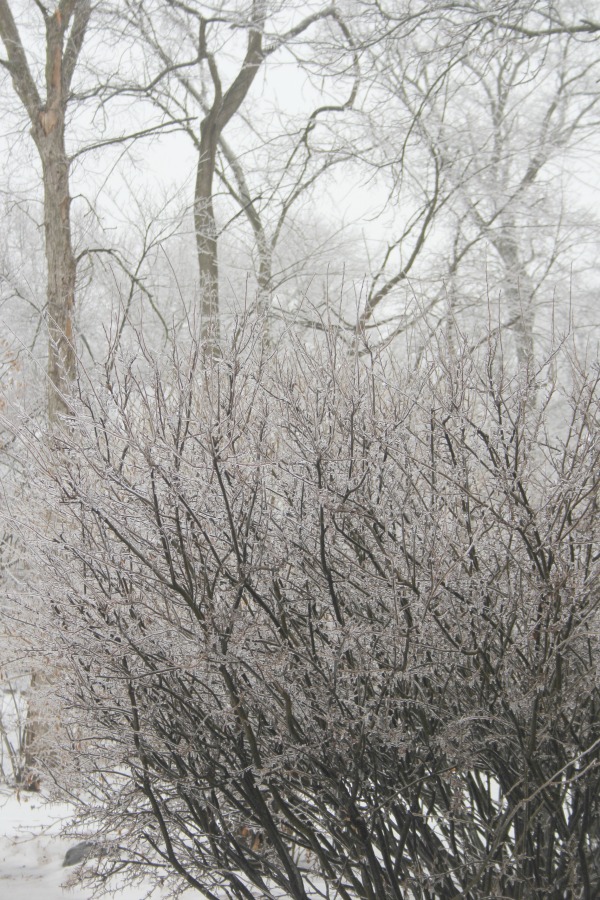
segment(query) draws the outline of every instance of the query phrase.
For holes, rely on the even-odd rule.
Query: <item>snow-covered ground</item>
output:
[[[43,798],[36,794],[21,793],[20,797],[13,793],[0,793],[0,897],[12,900],[48,900],[88,900],[89,893],[77,888],[66,891],[61,887],[73,870],[62,866],[66,850],[74,843],[61,837],[61,830],[69,812],[68,807],[56,804],[44,805]]]
[[[19,757],[26,712],[22,684],[13,680],[12,684],[4,684],[0,690],[0,900],[90,900],[91,890],[80,887],[64,887],[65,882],[73,877],[76,867],[62,867],[66,851],[78,842],[61,835],[72,813],[68,804],[48,803],[42,795],[23,791],[18,794],[1,783],[7,784],[14,780],[14,760]],[[122,890],[114,895],[118,900],[139,900],[147,895],[149,889],[139,885]],[[158,891],[152,896],[157,900],[162,900],[162,894]],[[185,892],[186,900],[198,893]]]
[[[0,791],[0,900],[90,900],[91,891],[81,887],[65,888],[64,884],[73,874],[75,867],[63,868],[65,852],[77,842],[63,837],[61,833],[70,815],[69,807],[64,804],[47,804],[41,795],[22,792],[19,797],[14,792]],[[139,900],[148,893],[139,885],[118,892],[114,895],[117,900]],[[190,891],[181,896],[187,900],[198,897],[197,893]],[[161,894],[157,891],[152,897],[161,900]]]
[[[19,757],[26,711],[26,705],[19,684],[5,683],[0,690],[0,900],[76,900],[89,900],[89,891],[79,888],[63,889],[63,884],[73,873],[73,868],[63,868],[64,854],[75,842],[71,839],[62,837],[61,833],[70,815],[69,806],[62,804],[48,804],[42,795],[23,791],[18,794],[14,789],[1,785],[14,781],[14,768]],[[123,892],[121,900],[139,900],[132,896],[128,897]]]
[[[80,886],[70,887],[65,884],[74,874],[77,867],[63,867],[66,851],[77,844],[77,840],[63,837],[62,833],[70,819],[72,812],[68,804],[48,803],[41,794],[21,792],[19,796],[13,791],[0,787],[0,900],[91,900],[92,890]],[[165,894],[159,889],[152,892],[149,884],[142,883],[102,895],[117,900],[165,900]],[[190,889],[178,895],[178,900],[197,900],[199,893]],[[285,900],[285,896],[275,891],[273,895]]]

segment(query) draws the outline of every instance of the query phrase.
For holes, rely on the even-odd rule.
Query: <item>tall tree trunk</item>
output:
[[[59,0],[51,14],[41,3],[36,4],[44,20],[46,37],[45,82],[42,89],[34,79],[9,0],[0,0],[0,36],[6,56],[0,63],[9,73],[14,89],[29,117],[32,136],[41,159],[44,199],[45,250],[47,266],[48,377],[47,396],[48,421],[52,424],[69,411],[68,395],[76,373],[76,352],[74,343],[73,322],[75,301],[76,263],[72,245],[70,217],[69,163],[65,143],[65,117],[72,79],[84,41],[91,14],[91,0]],[[58,719],[49,713],[44,698],[44,686],[58,677],[45,669],[32,672],[24,739],[24,769],[21,775],[25,784],[35,788],[39,782],[39,761],[50,764],[53,760],[53,732]]]
[[[218,143],[224,128],[239,108],[247,95],[264,58],[262,46],[262,30],[264,26],[263,0],[254,0],[252,8],[252,26],[249,31],[246,53],[239,71],[227,90],[223,90],[220,76],[214,56],[207,48],[207,22],[203,17],[200,22],[199,43],[199,58],[207,61],[214,91],[212,105],[202,121],[200,129],[200,143],[194,199],[194,219],[199,267],[201,295],[201,334],[206,352],[213,355],[218,353],[220,333],[217,240],[217,231],[213,198],[213,187]]]
[[[511,323],[511,329],[514,335],[517,364],[521,370],[526,371],[530,368],[534,357],[534,324],[533,289],[521,257],[516,237],[516,228],[510,223],[502,225],[498,235],[492,238],[495,247],[501,259],[505,272],[504,284],[506,303]]]
[[[220,336],[218,281],[217,231],[213,199],[213,187],[218,137],[218,128],[213,116],[210,112],[201,125],[201,137],[196,178],[194,202],[194,221],[198,259],[201,297],[201,337],[207,352],[213,354],[217,352]]]
[[[72,246],[70,218],[69,165],[65,150],[63,128],[57,127],[39,139],[38,146],[42,162],[44,189],[45,250],[47,263],[47,316],[49,340],[48,349],[48,415],[51,422],[69,410],[67,396],[76,373],[76,355],[73,337],[73,323],[75,297],[76,264]]]
[[[44,21],[46,35],[45,84],[41,91],[30,67],[18,27],[8,0],[0,0],[0,35],[7,58],[0,61],[10,74],[14,89],[29,116],[32,134],[42,163],[44,199],[45,249],[47,264],[47,314],[49,339],[48,354],[48,418],[53,423],[61,413],[68,412],[68,391],[76,373],[76,354],[73,340],[76,264],[72,246],[70,219],[69,161],[65,146],[65,118],[71,83],[88,27],[91,14],[91,0],[60,0],[51,14],[42,4],[37,4]]]

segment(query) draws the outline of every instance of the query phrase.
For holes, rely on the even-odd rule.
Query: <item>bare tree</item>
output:
[[[453,214],[465,213],[456,249],[458,273],[476,259],[488,269],[488,290],[497,287],[501,297],[502,320],[514,334],[517,361],[523,367],[534,359],[535,310],[547,310],[555,297],[557,281],[572,264],[572,256],[565,247],[577,231],[582,237],[592,224],[589,220],[577,226],[566,210],[560,177],[565,170],[564,158],[575,147],[579,152],[596,127],[599,97],[593,83],[599,65],[595,54],[586,54],[572,37],[558,35],[549,46],[545,38],[511,43],[482,64],[472,57],[465,59],[460,86],[443,111],[443,118],[432,109],[431,120],[438,121],[438,141],[448,177],[457,188]],[[481,253],[487,251],[485,263]]]
[[[388,247],[374,260],[359,319],[360,328],[378,328],[386,338],[403,331],[419,316],[460,321],[462,328],[493,311],[499,327],[509,329],[520,366],[532,361],[536,334],[536,309],[549,314],[550,305],[560,303],[560,283],[577,277],[576,246],[589,240],[594,228],[593,211],[574,214],[568,172],[587,145],[590,152],[597,127],[598,92],[596,87],[598,62],[594,22],[569,26],[566,4],[492,4],[476,0],[466,4],[416,3],[401,8],[391,5],[365,6],[366,25],[358,27],[357,43],[369,49],[371,65],[362,60],[373,99],[365,109],[372,132],[372,144],[354,138],[364,166],[387,192],[387,212],[395,210]],[[548,29],[549,15],[556,26]]]
[[[221,3],[216,9],[199,3],[172,3],[167,7],[132,7],[131,17],[151,52],[153,76],[143,90],[171,121],[182,122],[198,153],[194,198],[194,221],[200,274],[203,333],[208,343],[216,343],[219,335],[219,272],[217,247],[219,230],[214,212],[217,177],[237,206],[232,218],[245,217],[253,235],[258,259],[257,276],[260,306],[265,307],[272,289],[272,256],[286,219],[293,205],[337,159],[333,153],[312,154],[307,140],[320,115],[350,107],[356,95],[356,59],[352,54],[351,35],[333,5],[323,5],[284,28],[278,19],[279,5],[255,2],[249,15],[237,3]],[[259,71],[264,68],[267,60],[283,48],[290,50],[312,28],[327,21],[332,21],[345,42],[345,52],[350,58],[347,96],[339,102],[317,105],[289,137],[285,163],[277,159],[275,180],[267,171],[249,173],[243,159],[249,148],[235,146],[223,134],[231,119],[242,117],[243,106]],[[231,72],[229,87],[223,86],[224,72],[231,67],[231,53],[244,53]],[[260,128],[253,113],[246,132],[253,143]],[[274,221],[270,235],[264,218]],[[239,46],[241,33],[247,35],[244,47]]]
[[[502,4],[493,13],[491,17],[494,23],[513,33],[527,38],[538,37],[553,37],[559,35],[567,35],[585,37],[600,34],[600,21],[594,16],[595,6],[588,1],[577,5],[577,14],[573,15],[573,7],[559,0],[552,0],[543,4]]]
[[[45,30],[45,82],[42,89],[36,82],[9,1],[3,0],[0,4],[0,37],[4,45],[6,58],[0,61],[9,73],[15,90],[30,120],[31,130],[41,161],[44,192],[44,216],[47,269],[47,315],[49,338],[48,363],[48,410],[51,421],[68,409],[65,398],[75,374],[76,352],[74,344],[73,323],[75,300],[76,266],[71,237],[69,170],[69,160],[65,145],[65,120],[71,85],[90,19],[92,7],[89,0],[61,0],[53,11],[40,3],[36,5],[43,19]]]

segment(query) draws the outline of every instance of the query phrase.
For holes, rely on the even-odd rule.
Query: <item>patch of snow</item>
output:
[[[62,865],[66,851],[73,842],[61,837],[62,826],[70,814],[67,806],[60,804],[46,804],[40,795],[24,793],[19,795],[13,793],[0,795],[0,897],[9,897],[13,900],[58,900],[88,900],[87,894],[77,889],[69,890],[68,896],[62,886],[69,874]]]
[[[91,890],[77,886],[68,888],[64,886],[73,873],[73,868],[63,868],[66,852],[76,844],[72,838],[63,837],[62,832],[73,813],[67,804],[49,803],[40,794],[0,792],[0,898],[14,900],[90,900]],[[105,895],[121,900],[138,900],[148,892],[150,887],[138,885]],[[186,900],[199,897],[197,892],[186,891],[182,896]],[[158,900],[164,896],[158,891],[153,896]]]

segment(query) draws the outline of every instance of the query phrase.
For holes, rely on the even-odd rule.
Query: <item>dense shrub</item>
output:
[[[204,361],[197,347],[175,356],[167,372],[145,357],[112,370],[103,389],[81,394],[73,423],[38,456],[52,513],[42,547],[47,638],[66,666],[61,690],[72,759],[62,776],[107,849],[95,868],[106,877],[121,869],[195,887],[206,897],[481,898],[596,897],[600,888],[598,841],[600,733],[598,659],[598,370],[581,371],[563,348],[541,370],[508,375],[492,343],[453,351],[432,339],[416,367],[403,371],[388,358],[345,348],[332,337],[306,350],[290,338],[268,353],[246,326],[217,360]]]

